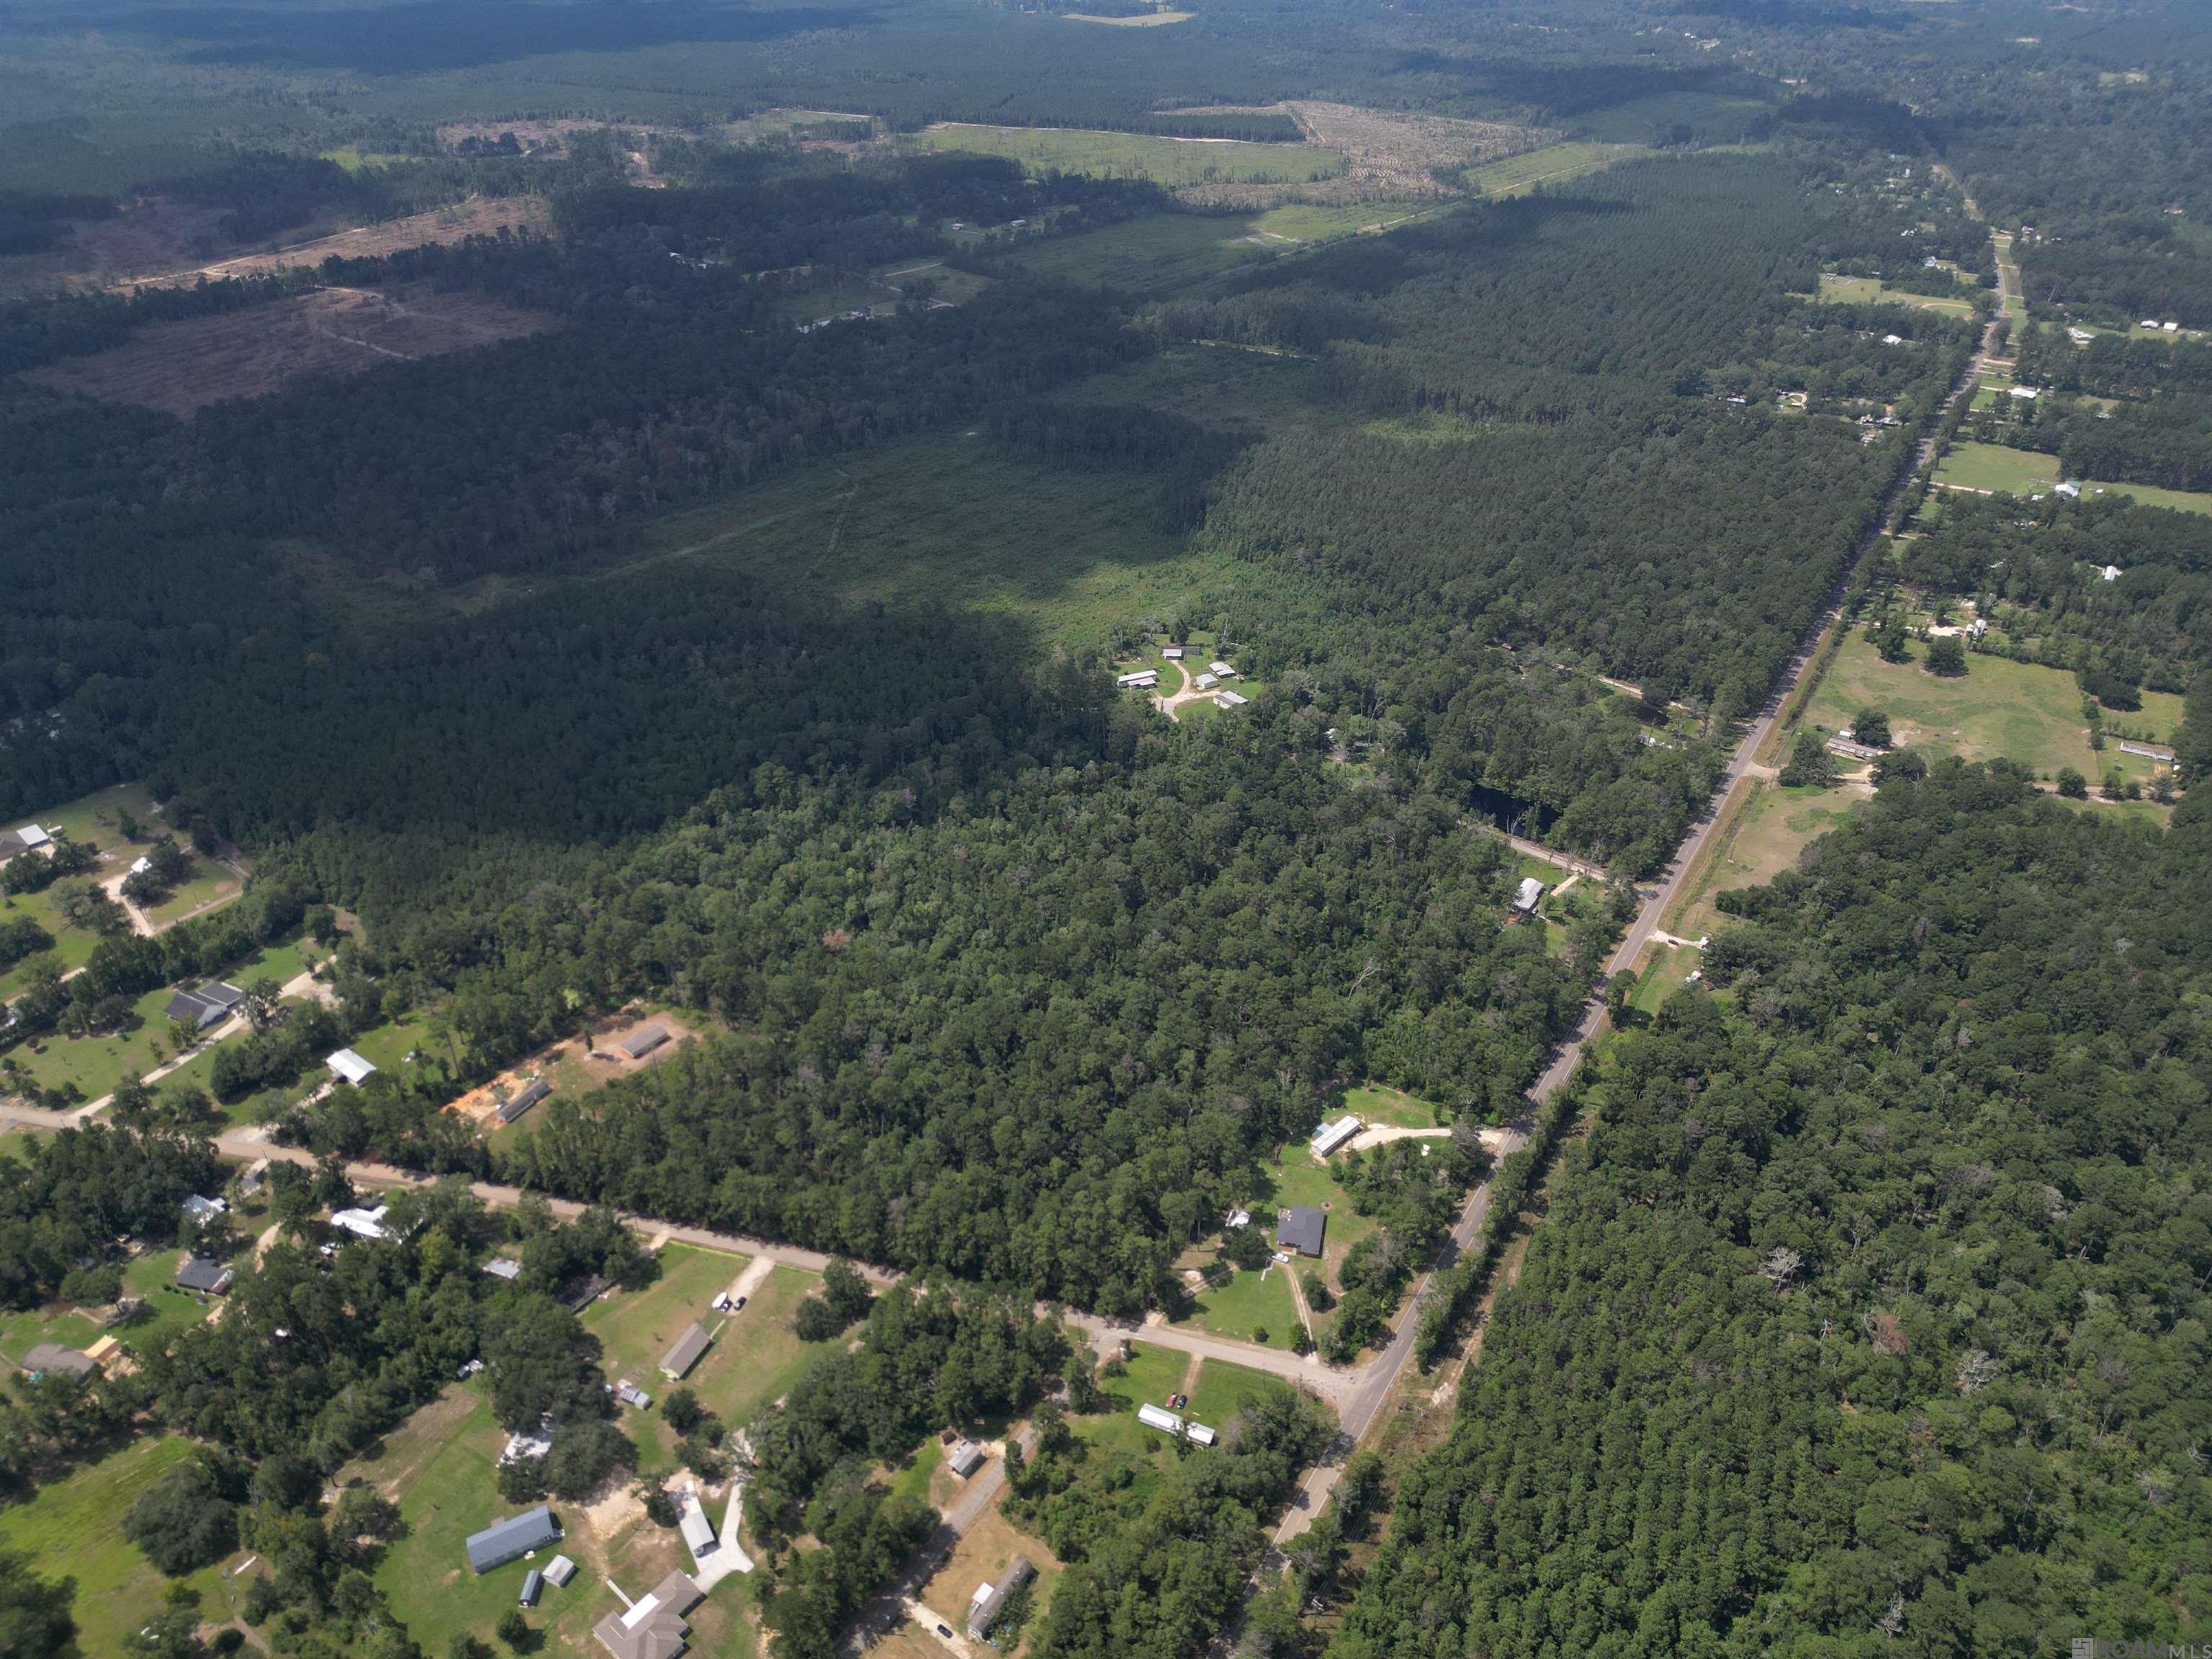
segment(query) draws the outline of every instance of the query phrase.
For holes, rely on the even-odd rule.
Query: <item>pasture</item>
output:
[[[1976,490],[1983,493],[2047,494],[2060,478],[2057,457],[1984,443],[1964,442],[1955,445],[1943,458],[1933,478],[1937,486]]]
[[[1601,143],[1576,140],[1556,143],[1467,169],[1461,176],[1467,188],[1480,198],[1494,199],[1519,195],[1542,185],[1560,184],[1650,153],[1644,144],[1631,143]]]
[[[2083,482],[2082,489],[2083,497],[2107,494],[2129,496],[2143,506],[2202,514],[2212,514],[2212,493],[2178,490],[2128,482],[2100,481],[2095,483]]]
[[[1926,309],[1963,319],[1975,315],[1972,300],[1909,293],[1888,288],[1879,278],[1843,276],[1826,271],[1820,275],[1817,299],[1825,303],[1891,304]]]
[[[1218,183],[1300,184],[1332,177],[1345,171],[1346,159],[1341,152],[1307,144],[1170,137],[1073,129],[991,126],[941,122],[900,143],[926,149],[1000,156],[1018,161],[1031,173],[1073,173],[1103,178],[1146,179],[1170,189]]]

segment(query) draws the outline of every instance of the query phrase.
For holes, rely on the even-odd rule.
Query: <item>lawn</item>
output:
[[[204,1321],[210,1309],[191,1295],[173,1289],[172,1281],[179,1257],[177,1251],[161,1244],[124,1266],[124,1293],[141,1298],[150,1316],[129,1328],[118,1328],[113,1332],[129,1350],[143,1356],[158,1351],[175,1331]],[[46,1340],[82,1351],[99,1339],[104,1329],[91,1316],[59,1303],[40,1309],[0,1313],[0,1363],[13,1365],[32,1346]]]
[[[63,921],[55,907],[55,888],[50,887],[42,892],[16,896],[0,896],[0,921],[11,921],[27,916],[38,922],[56,941],[46,954],[54,959],[64,975],[86,963],[102,936],[88,929],[72,927]],[[27,963],[36,958],[26,958],[0,974],[0,1000],[20,995],[29,981]]]
[[[1431,1103],[1385,1085],[1364,1084],[1346,1089],[1337,1100],[1335,1110],[1358,1115],[1364,1124],[1417,1128],[1439,1127],[1438,1111]],[[1523,860],[1528,863],[1538,863],[1533,860]]]
[[[1806,724],[1833,731],[1849,727],[1859,709],[1877,706],[1889,714],[1896,742],[1972,759],[2006,757],[2024,763],[2045,778],[2070,765],[2094,782],[2114,764],[2137,780],[2151,776],[2152,764],[2109,746],[2100,753],[2090,749],[2080,691],[2072,675],[2057,669],[1983,654],[1969,654],[1967,674],[1953,679],[1931,677],[1918,664],[1927,647],[1917,641],[1909,647],[1911,660],[1899,665],[1884,662],[1863,631],[1849,633],[1805,715]]]
[[[1278,1211],[1293,1205],[1313,1205],[1328,1211],[1323,1255],[1319,1264],[1332,1291],[1341,1289],[1337,1273],[1351,1246],[1376,1230],[1374,1218],[1356,1215],[1346,1194],[1327,1163],[1314,1159],[1303,1143],[1285,1147],[1275,1174],[1275,1192],[1267,1199]],[[1328,1326],[1334,1314],[1316,1311],[1316,1336]],[[1303,1257],[1296,1264],[1301,1272],[1317,1264]]]
[[[2083,483],[2083,496],[2105,494],[2123,495],[2131,497],[2142,506],[2212,515],[2212,493],[2178,490],[2126,482],[2101,482]]]
[[[126,845],[118,828],[118,815],[126,811],[140,822],[142,836],[149,839],[162,827],[155,806],[142,785],[128,784],[113,787],[57,806],[0,823],[0,828],[13,828],[34,821],[55,836],[77,841],[92,840],[111,853]]]
[[[1170,614],[1190,603],[1218,566],[1158,524],[1156,481],[1130,471],[1056,470],[1008,453],[982,436],[942,433],[901,440],[665,518],[647,530],[647,545],[659,550],[624,572],[629,579],[674,576],[676,562],[696,557],[735,562],[771,581],[851,601],[924,601],[963,605],[1030,619],[1050,641],[1081,644],[1110,635],[1133,616]]]
[[[1691,939],[1706,936],[1728,923],[1713,902],[1720,891],[1767,884],[1784,871],[1794,867],[1804,847],[1848,817],[1863,796],[1849,788],[1816,789],[1756,782],[1724,830],[1694,884],[1665,924],[1668,931]]]
[[[961,1539],[951,1555],[923,1588],[919,1601],[957,1630],[964,1629],[964,1613],[979,1587],[997,1581],[1015,1554],[1026,1556],[1038,1573],[1030,1592],[1030,1613],[1024,1628],[1031,1643],[1042,1625],[1043,1615],[1064,1568],[1042,1542],[1020,1531],[995,1506],[981,1517]],[[946,1648],[923,1636],[921,1643],[932,1659],[945,1659]],[[964,1650],[989,1656],[994,1650],[988,1645],[973,1645]],[[870,1649],[871,1655],[882,1655],[886,1650],[880,1646]]]
[[[2057,457],[1973,441],[1958,444],[1945,455],[1935,475],[1936,484],[1990,493],[2047,494],[2060,478]]]
[[[26,1501],[0,1510],[0,1548],[25,1553],[41,1577],[70,1577],[76,1583],[73,1609],[82,1650],[88,1659],[124,1653],[128,1638],[161,1608],[166,1580],[121,1534],[121,1519],[138,1495],[187,1455],[191,1443],[178,1437],[143,1438],[40,1489]],[[233,1590],[241,1593],[246,1580],[228,1578],[219,1565],[191,1575],[183,1582],[203,1594],[203,1615],[221,1621],[233,1615]]]
[[[1196,1299],[1190,1322],[1212,1333],[1243,1340],[1256,1340],[1259,1329],[1267,1331],[1267,1346],[1288,1352],[1293,1348],[1293,1336],[1302,1328],[1286,1273],[1291,1270],[1272,1263],[1262,1272],[1237,1271],[1223,1285],[1203,1291]]]
[[[126,1075],[141,1075],[167,1056],[169,1032],[164,1012],[173,991],[166,986],[137,999],[132,1009],[135,1028],[114,1034],[75,1038],[52,1035],[14,1051],[40,1086],[52,1089],[73,1085],[87,1100],[105,1097]]]
[[[678,1437],[661,1414],[660,1402],[673,1387],[657,1370],[660,1358],[694,1319],[718,1338],[684,1382],[732,1430],[741,1429],[763,1406],[784,1394],[815,1357],[834,1344],[802,1344],[792,1328],[792,1314],[819,1279],[801,1270],[779,1266],[750,1293],[746,1309],[734,1316],[714,1313],[711,1300],[744,1272],[751,1259],[672,1243],[659,1253],[662,1277],[644,1291],[611,1294],[587,1309],[583,1322],[603,1344],[602,1366],[610,1380],[627,1378],[653,1395],[655,1406],[645,1413],[624,1409],[621,1421],[640,1449],[641,1471],[673,1469]]]
[[[1075,1432],[1104,1449],[1134,1460],[1146,1460],[1152,1453],[1147,1443],[1159,1438],[1156,1432],[1139,1423],[1135,1414],[1139,1406],[1149,1403],[1164,1407],[1171,1396],[1181,1390],[1190,1361],[1184,1352],[1133,1340],[1132,1358],[1126,1363],[1126,1375],[1102,1379],[1102,1386],[1110,1402],[1106,1413],[1069,1419]]]
[[[1964,319],[1976,314],[1971,300],[1910,293],[1887,288],[1879,278],[1839,276],[1833,273],[1822,273],[1816,299],[1827,303],[1893,304],[1927,309]]]
[[[1691,972],[1698,970],[1703,953],[1692,946],[1671,946],[1662,943],[1654,943],[1651,957],[1632,995],[1631,1006],[1645,1015],[1656,1015],[1667,999],[1684,987]]]
[[[1204,1360],[1185,1413],[1187,1419],[1199,1421],[1218,1431],[1242,1412],[1245,1401],[1256,1394],[1285,1394],[1293,1392],[1289,1384],[1267,1373],[1216,1359]]]
[[[1486,199],[1522,194],[1540,185],[1556,185],[1649,153],[1642,143],[1575,141],[1553,144],[1468,169],[1461,175],[1468,190]]]
[[[1105,178],[1146,179],[1170,188],[1215,182],[1304,183],[1341,173],[1346,160],[1340,152],[1313,145],[1213,140],[1188,140],[1145,135],[1069,129],[990,126],[960,124],[933,126],[904,142],[927,148],[1017,159],[1033,175],[1054,171]]]

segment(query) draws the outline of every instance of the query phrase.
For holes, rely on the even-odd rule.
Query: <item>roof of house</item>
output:
[[[19,1367],[26,1375],[36,1377],[49,1372],[61,1372],[82,1377],[89,1375],[97,1370],[97,1363],[82,1352],[49,1342],[34,1345],[25,1355]]]
[[[514,1259],[501,1257],[490,1260],[483,1265],[483,1272],[508,1281],[518,1279],[521,1271],[521,1264]]]
[[[328,1055],[326,1063],[331,1072],[347,1082],[358,1085],[378,1069],[374,1064],[349,1048],[343,1048]]]
[[[224,1212],[228,1206],[222,1198],[190,1194],[180,1203],[180,1209],[186,1218],[196,1223],[204,1222]]]
[[[1035,1568],[1026,1557],[1018,1554],[1011,1560],[998,1583],[976,1598],[969,1613],[968,1629],[978,1639],[987,1637],[1007,1599],[1035,1577]]]
[[[330,1218],[331,1225],[365,1238],[383,1239],[390,1235],[382,1223],[388,1206],[380,1204],[373,1209],[356,1207],[341,1209],[333,1212]]]
[[[479,1575],[560,1539],[561,1531],[548,1506],[541,1505],[497,1522],[465,1538],[465,1547],[471,1568]]]
[[[565,1586],[574,1576],[576,1570],[575,1564],[564,1554],[556,1554],[546,1565],[543,1570],[545,1578],[556,1587]]]
[[[615,1045],[620,1052],[632,1059],[639,1058],[667,1042],[669,1034],[665,1027],[656,1022],[637,1028]]]
[[[659,1362],[659,1370],[672,1380],[679,1380],[693,1368],[711,1346],[712,1338],[696,1321],[690,1323]]]
[[[580,1313],[594,1302],[610,1288],[610,1281],[601,1274],[591,1274],[562,1303],[570,1311]]]
[[[1279,1214],[1276,1241],[1280,1248],[1311,1256],[1322,1255],[1327,1218],[1326,1212],[1316,1206],[1299,1205],[1288,1206]]]
[[[594,1628],[594,1637],[618,1659],[676,1659],[685,1650],[689,1631],[684,1617],[704,1594],[687,1574],[674,1571],[650,1592],[637,1600],[626,1612],[609,1613]]]
[[[1513,904],[1516,909],[1533,910],[1540,901],[1544,890],[1542,883],[1534,877],[1525,877],[1518,883]]]
[[[1139,1406],[1138,1413],[1139,1420],[1146,1425],[1168,1433],[1180,1435],[1183,1428],[1183,1421],[1178,1415],[1164,1408],[1147,1402]]]
[[[172,997],[164,1008],[164,1018],[169,1021],[188,1020],[199,1029],[203,1029],[224,1018],[227,1010],[195,990],[179,989]]]
[[[981,1449],[970,1441],[962,1438],[951,1449],[945,1460],[953,1473],[963,1479],[970,1475],[982,1464],[984,1458]]]
[[[1325,1157],[1358,1133],[1363,1126],[1358,1115],[1348,1114],[1334,1122],[1326,1122],[1312,1133],[1310,1140],[1310,1148],[1316,1155]]]
[[[501,1123],[511,1122],[535,1105],[549,1097],[552,1091],[550,1083],[541,1078],[532,1080],[499,1107],[497,1115]]]
[[[220,1293],[230,1285],[234,1276],[231,1267],[211,1257],[191,1255],[177,1268],[173,1281],[184,1289]]]

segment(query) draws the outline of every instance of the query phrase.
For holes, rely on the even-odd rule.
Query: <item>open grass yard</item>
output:
[[[1664,924],[1669,932],[1693,939],[1711,934],[1728,921],[1713,902],[1720,891],[1767,884],[1785,870],[1793,868],[1804,848],[1848,817],[1864,796],[1851,788],[1785,788],[1758,781],[1722,836],[1689,891]]]
[[[102,937],[96,931],[67,925],[57,911],[54,890],[51,887],[42,892],[0,896],[0,921],[12,921],[26,917],[36,921],[56,942],[47,953],[64,975],[85,964]],[[27,963],[34,958],[27,958],[0,974],[0,1000],[20,994],[28,983]]]
[[[217,908],[240,896],[243,884],[229,869],[214,860],[193,854],[190,855],[191,868],[185,878],[168,896],[146,913],[149,921],[159,932],[179,921]]]
[[[139,998],[133,1005],[126,1029],[110,1034],[71,1037],[52,1033],[12,1051],[38,1086],[46,1089],[75,1089],[84,1100],[97,1099],[111,1092],[124,1077],[142,1075],[169,1055],[169,1029],[164,1013],[173,990],[164,986]]]
[[[1217,182],[1302,183],[1333,176],[1346,168],[1341,153],[1312,145],[1218,140],[1188,140],[1146,135],[1080,130],[945,124],[928,128],[908,141],[922,148],[1000,156],[1016,160],[1033,174],[1055,171],[1109,178],[1145,179],[1170,188]]]
[[[1645,1015],[1656,1015],[1667,999],[1685,986],[1691,973],[1698,969],[1703,953],[1692,946],[1674,946],[1655,942],[1649,960],[1631,997],[1631,1006]]]
[[[1332,1291],[1341,1289],[1338,1273],[1345,1255],[1355,1243],[1376,1230],[1374,1219],[1355,1214],[1349,1199],[1327,1162],[1315,1159],[1304,1145],[1286,1147],[1274,1174],[1274,1193],[1265,1197],[1279,1211],[1295,1204],[1322,1207],[1327,1213],[1323,1256],[1318,1263]],[[1316,1335],[1328,1325],[1334,1314],[1316,1312]],[[1301,1273],[1316,1263],[1301,1257],[1294,1264]]]
[[[1935,473],[1936,484],[1990,493],[2047,494],[2060,477],[2057,457],[1976,442],[1958,443],[1945,456]]]
[[[1149,1457],[1158,1435],[1139,1422],[1135,1414],[1139,1405],[1151,1404],[1165,1407],[1170,1396],[1181,1391],[1189,1359],[1183,1352],[1132,1340],[1132,1358],[1125,1362],[1125,1375],[1101,1379],[1101,1386],[1111,1403],[1103,1413],[1070,1419],[1076,1433],[1109,1450],[1136,1460]]]
[[[14,1158],[20,1161],[24,1157],[30,1144],[52,1132],[30,1127],[15,1127],[0,1133],[0,1158]]]
[[[1432,1103],[1395,1089],[1376,1084],[1362,1084],[1345,1090],[1331,1109],[1334,1113],[1348,1112],[1358,1115],[1364,1124],[1431,1129],[1439,1126],[1439,1115]],[[1540,863],[1534,860],[1523,860],[1527,863]]]
[[[1218,1431],[1243,1410],[1244,1402],[1258,1395],[1276,1395],[1293,1392],[1289,1384],[1268,1374],[1228,1362],[1209,1358],[1203,1362],[1185,1414],[1188,1419],[1203,1423]]]
[[[1969,654],[1967,674],[1953,679],[1931,676],[1920,665],[1926,646],[1914,641],[1907,663],[1884,663],[1863,631],[1850,633],[1806,713],[1805,723],[1832,732],[1849,727],[1859,709],[1879,707],[1889,714],[1895,742],[1973,760],[2005,757],[2022,763],[2046,779],[2069,765],[2094,781],[2115,764],[2128,776],[2147,780],[2151,764],[2108,746],[2102,753],[2090,749],[2080,691],[2072,675],[2059,670],[1985,654]]]
[[[1936,311],[1949,316],[1966,318],[1975,314],[1971,300],[1910,293],[1887,288],[1879,278],[1841,276],[1832,273],[1821,274],[1817,299],[1828,303],[1894,304]]]
[[[1154,482],[1135,473],[1059,471],[1008,454],[980,434],[917,436],[796,472],[767,485],[665,519],[647,533],[663,554],[632,568],[638,576],[673,575],[672,556],[726,560],[776,581],[850,600],[937,601],[1026,617],[1050,641],[1080,643],[1109,635],[1130,617],[1171,612],[1191,601],[1216,566],[1159,524]]]
[[[1540,185],[1556,185],[1648,153],[1643,143],[1572,141],[1553,144],[1467,169],[1461,176],[1469,191],[1487,199],[1522,194]]]
[[[76,841],[94,841],[110,854],[128,845],[119,829],[120,814],[128,813],[140,822],[142,841],[161,832],[161,823],[150,796],[141,784],[118,785],[64,804],[26,816],[21,823],[36,823],[55,836]],[[0,828],[19,828],[19,823],[10,820]]]
[[[2142,505],[2203,514],[2212,514],[2212,493],[2179,490],[2127,482],[2104,481],[2082,483],[2083,496],[2107,494],[2129,495]]]
[[[176,1436],[143,1438],[39,1490],[33,1497],[0,1510],[0,1548],[25,1553],[40,1577],[75,1580],[74,1611],[81,1649],[88,1659],[125,1654],[129,1638],[161,1609],[167,1580],[121,1533],[121,1520],[137,1498],[189,1452],[190,1443]],[[247,1579],[228,1577],[222,1565],[191,1575],[182,1582],[202,1594],[202,1617],[221,1623],[234,1616]]]
[[[673,1469],[678,1438],[661,1413],[660,1402],[673,1387],[657,1370],[660,1358],[695,1319],[717,1340],[683,1382],[732,1431],[740,1430],[762,1407],[785,1394],[813,1359],[835,1344],[802,1344],[792,1328],[793,1315],[819,1279],[803,1270],[778,1266],[750,1293],[747,1308],[734,1316],[714,1313],[709,1304],[745,1271],[752,1259],[672,1243],[659,1253],[663,1276],[641,1292],[615,1292],[587,1309],[583,1322],[603,1344],[602,1366],[609,1378],[633,1381],[654,1398],[653,1408],[642,1413],[623,1408],[622,1425],[640,1448],[642,1472]]]
[[[1292,1350],[1294,1335],[1302,1328],[1286,1273],[1294,1270],[1271,1262],[1262,1272],[1237,1270],[1218,1287],[1212,1286],[1198,1295],[1188,1322],[1213,1334],[1249,1341],[1261,1340],[1258,1332],[1266,1331],[1265,1345],[1287,1352]]]
[[[959,304],[975,297],[990,284],[990,278],[951,266],[943,258],[905,259],[878,268],[871,274],[877,282],[902,295],[911,295],[927,284],[932,300]]]
[[[919,1601],[957,1632],[964,1632],[966,1609],[978,1589],[984,1584],[997,1583],[1015,1554],[1026,1556],[1038,1574],[1030,1591],[1030,1612],[1024,1630],[1031,1638],[1042,1627],[1042,1617],[1065,1568],[1042,1541],[1019,1529],[995,1506],[969,1528],[947,1561],[922,1589]],[[925,1635],[920,1638],[926,1652],[933,1646],[930,1659],[944,1659],[948,1649]],[[994,1650],[989,1645],[970,1644],[967,1650],[987,1655]],[[872,1655],[884,1654],[884,1647],[872,1648]]]

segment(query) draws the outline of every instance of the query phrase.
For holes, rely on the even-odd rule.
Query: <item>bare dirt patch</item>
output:
[[[153,324],[119,347],[42,368],[33,377],[58,390],[184,415],[224,398],[262,396],[311,374],[358,373],[392,362],[405,362],[534,333],[555,325],[555,319],[469,293],[438,293],[421,285],[391,291],[331,288],[235,313]]]
[[[550,228],[550,210],[544,198],[526,195],[505,198],[476,198],[382,223],[340,230],[289,243],[274,250],[244,254],[204,265],[142,279],[140,283],[188,283],[200,278],[240,277],[285,270],[316,267],[329,257],[373,258],[422,246],[453,244],[475,236],[529,229],[543,232]]]
[[[1346,104],[1300,100],[1265,106],[1222,106],[1178,112],[1289,113],[1298,124],[1310,143],[1345,154],[1349,166],[1342,175],[1296,186],[1208,186],[1228,205],[1243,205],[1254,189],[1273,192],[1267,199],[1337,203],[1455,196],[1464,192],[1443,181],[1465,167],[1531,149],[1559,137],[1555,131],[1503,123],[1367,109]],[[1206,199],[1202,191],[1193,191],[1193,199]]]

